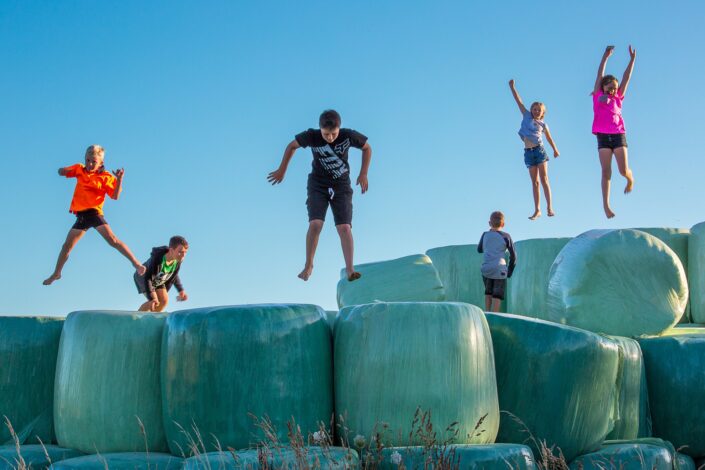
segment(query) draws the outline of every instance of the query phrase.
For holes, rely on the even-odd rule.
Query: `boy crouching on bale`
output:
[[[188,249],[188,242],[182,236],[173,236],[169,242],[169,246],[154,247],[151,252],[150,259],[144,263],[146,270],[145,274],[141,276],[136,273],[133,277],[139,293],[145,294],[148,300],[139,307],[139,311],[158,312],[163,312],[168,303],[168,291],[174,284],[178,292],[177,301],[186,301],[188,297],[181,283],[179,276],[179,270]]]

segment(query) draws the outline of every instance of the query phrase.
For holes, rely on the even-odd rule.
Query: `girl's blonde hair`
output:
[[[91,155],[101,157],[99,158],[104,159],[104,148],[99,145],[95,144],[88,147],[85,154],[86,156],[87,157]]]
[[[537,101],[532,103],[530,109],[534,107],[535,105],[540,107],[541,109],[541,113],[539,117],[539,119],[543,119],[545,115],[546,111],[546,106],[541,102],[540,102]]]

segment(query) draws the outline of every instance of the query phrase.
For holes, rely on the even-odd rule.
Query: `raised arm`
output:
[[[513,96],[519,108],[519,109],[523,116],[527,111],[515,87],[515,82],[513,79],[509,81],[509,86]]]
[[[357,179],[357,183],[361,188],[362,195],[368,190],[368,180],[367,175],[371,160],[372,153],[371,146],[366,142],[362,149],[362,163],[359,175]]]
[[[607,46],[603,54],[600,64],[598,68],[597,76],[593,92],[597,94],[600,90],[601,82],[605,72],[606,64],[608,59],[612,54],[614,50],[614,46]]]
[[[267,179],[272,185],[280,184],[283,180],[288,167],[289,163],[295,152],[300,146],[296,139],[293,139],[287,146],[284,153],[282,160],[278,169],[268,174]]]
[[[556,158],[560,156],[560,154],[554,142],[551,134],[548,127],[547,126],[544,128],[544,132],[547,140],[551,146],[554,152],[554,158]]]
[[[636,51],[630,44],[629,48],[630,60],[625,70],[620,86],[619,91],[623,97],[626,92],[631,76],[633,69],[636,56]]]
[[[116,178],[115,188],[110,197],[115,200],[119,200],[118,199],[122,190],[122,182],[124,174],[124,169],[121,168],[114,171],[113,172]]]

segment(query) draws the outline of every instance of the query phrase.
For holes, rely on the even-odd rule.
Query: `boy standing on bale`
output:
[[[498,312],[505,295],[506,279],[511,277],[516,263],[516,254],[511,236],[501,230],[504,226],[504,214],[498,210],[491,214],[489,222],[490,230],[483,233],[477,248],[478,253],[483,253],[483,262],[481,268],[485,290],[485,311]],[[508,266],[506,262],[505,254],[508,250],[510,257]]]
[[[372,151],[366,136],[352,129],[341,128],[341,116],[335,110],[325,110],[319,118],[320,129],[309,129],[296,135],[286,148],[279,168],[268,175],[268,180],[273,186],[283,181],[289,163],[296,150],[301,147],[310,147],[313,155],[312,170],[308,177],[307,192],[307,205],[309,220],[309,226],[306,238],[306,259],[304,268],[298,276],[306,282],[312,274],[315,252],[328,207],[330,205],[341,242],[348,281],[354,281],[362,276],[354,270],[353,259],[354,246],[351,228],[352,216],[352,188],[349,174],[348,151],[351,146],[362,150],[362,163],[357,182],[363,194],[368,190],[368,182],[367,175],[371,159]]]
[[[168,291],[172,285],[176,286],[178,292],[177,301],[185,301],[189,298],[184,290],[179,277],[179,271],[188,249],[188,242],[182,236],[172,236],[169,242],[169,246],[153,247],[149,261],[144,263],[146,270],[145,274],[141,276],[135,272],[134,280],[139,293],[147,296],[147,301],[139,307],[139,311],[158,312],[163,312],[168,303]]]

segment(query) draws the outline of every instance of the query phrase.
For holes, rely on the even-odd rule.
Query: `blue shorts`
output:
[[[532,148],[525,148],[524,153],[524,161],[527,168],[534,166],[539,165],[550,160],[543,146],[539,145]]]

